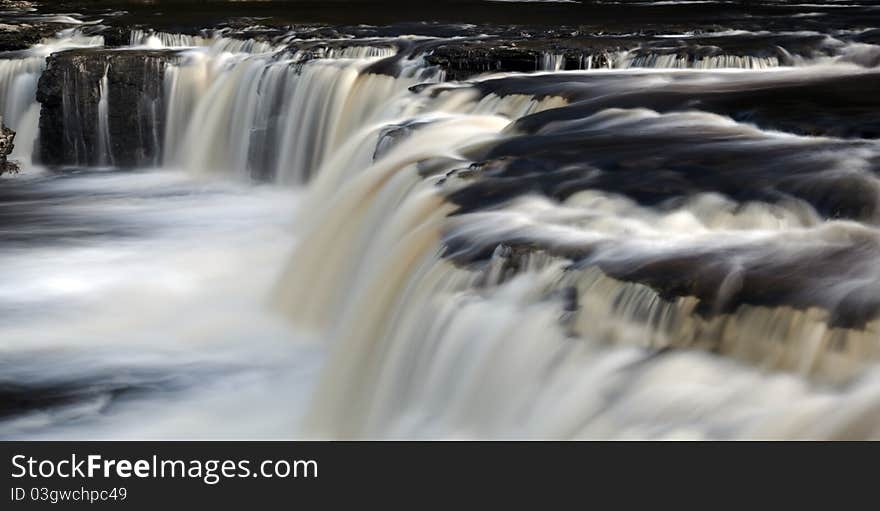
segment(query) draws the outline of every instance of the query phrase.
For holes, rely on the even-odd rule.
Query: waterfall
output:
[[[397,117],[396,98],[406,95],[412,85],[443,81],[442,69],[425,64],[431,50],[418,50],[417,38],[406,37],[379,39],[324,41],[298,39],[292,34],[270,40],[229,38],[231,30],[204,30],[199,36],[139,30],[131,31],[130,46],[118,49],[108,59],[128,53],[150,55],[165,62],[161,70],[149,73],[161,81],[161,91],[138,102],[143,114],[137,129],[145,146],[136,149],[137,155],[114,159],[108,152],[107,126],[100,125],[113,95],[113,79],[98,80],[100,105],[75,105],[69,101],[71,129],[65,135],[74,155],[66,164],[156,165],[171,168],[184,168],[201,175],[233,175],[296,185],[309,181],[331,152],[361,130]],[[622,69],[762,70],[787,66],[820,66],[853,62],[869,67],[877,47],[861,43],[840,43],[830,48],[830,54],[801,59],[780,48],[768,55],[737,55],[710,46],[678,49],[641,47],[628,50],[583,51],[577,59],[555,50],[539,53],[536,69],[552,73],[564,70],[568,59],[583,70]],[[45,64],[36,59],[11,65],[4,61],[7,77],[22,75],[19,86],[6,77],[6,95],[28,88]],[[30,112],[22,121],[24,149],[36,124],[36,106],[18,106],[4,116],[14,120]],[[58,43],[52,49],[101,43],[97,41]],[[89,87],[86,83],[70,74],[70,87]],[[76,126],[95,121],[97,127]]]
[[[237,174],[289,183],[304,183],[333,149],[373,118],[385,103],[414,84],[437,79],[437,73],[418,61],[404,62],[396,76],[373,73],[368,68],[384,58],[393,58],[396,52],[393,47],[349,47],[341,49],[324,48],[307,52],[291,52],[282,47],[234,48],[222,39],[210,46],[185,52],[180,61],[166,68],[167,124],[165,130],[165,165],[183,167],[201,173]]]
[[[112,432],[116,435],[251,435],[332,438],[648,438],[861,437],[876,435],[880,393],[880,143],[876,32],[782,33],[737,31],[664,33],[660,26],[633,32],[587,33],[588,26],[547,29],[415,23],[389,27],[241,26],[231,23],[186,34],[134,29],[126,46],[104,48],[102,38],[67,30],[31,49],[0,55],[0,114],[19,135],[15,158],[27,160],[34,151],[52,171],[32,180],[3,176],[15,214],[6,230],[12,249],[1,255],[0,308],[12,318],[0,325],[10,356],[2,375],[21,405],[0,420],[0,435]]]
[[[543,52],[542,57],[541,64],[538,68],[538,70],[545,71],[559,71],[565,69],[565,55],[561,54],[556,54],[548,52]]]
[[[27,57],[18,59],[6,59],[0,60],[0,114],[7,125],[14,128],[17,132],[18,143],[12,157],[23,162],[25,167],[29,166],[38,132],[39,104],[36,103],[35,96],[38,79],[44,65],[44,59],[39,57]]]
[[[480,97],[468,89],[438,90],[425,89],[417,96],[404,98],[399,109],[400,119],[386,121],[385,127],[361,132],[348,144],[341,147],[336,158],[329,159],[318,171],[303,204],[303,242],[281,280],[278,298],[281,307],[296,317],[297,323],[322,329],[347,306],[343,297],[350,296],[349,287],[357,275],[373,275],[367,270],[369,246],[383,228],[399,234],[401,221],[385,218],[400,212],[408,191],[421,181],[420,175],[430,170],[431,175],[437,176],[470,163],[458,150],[478,147],[482,140],[496,139],[512,119],[564,105],[564,101],[557,97],[538,99],[523,95]],[[392,142],[374,162],[373,151],[364,153],[364,147],[380,147],[390,138]],[[398,141],[393,141],[394,135],[403,126],[412,128]],[[408,219],[403,225],[409,226],[419,223]],[[326,267],[328,271],[313,271],[316,266]],[[358,258],[348,258],[351,253],[363,254]],[[384,249],[376,245],[380,259]],[[307,294],[300,293],[303,288],[313,290]],[[426,213],[432,209],[418,209]]]
[[[369,240],[383,238],[391,246],[396,245],[408,230],[425,223],[425,216],[436,216],[438,203],[426,190],[423,198],[408,205],[402,203],[419,179],[414,164],[429,157],[452,157],[451,151],[456,145],[499,132],[507,123],[502,117],[468,117],[439,120],[418,131],[375,164],[357,175],[333,193],[314,216],[322,219],[314,225],[314,229],[303,234],[305,242],[290,264],[279,288],[282,307],[294,314],[302,325],[325,327],[345,310],[344,296],[352,296],[355,279],[360,275],[366,278],[376,273],[364,273],[370,261],[385,258],[384,247],[369,245]],[[335,269],[329,272],[315,272],[313,263]],[[454,160],[441,162],[437,172],[459,161]],[[351,259],[346,255],[355,252],[362,254],[358,259]],[[300,293],[301,289],[312,289],[308,294]],[[439,139],[443,136],[440,144],[429,143]],[[319,197],[314,203],[322,202]]]
[[[331,349],[305,423],[305,433],[320,438],[435,437],[453,438],[644,437],[701,438],[734,419],[737,412],[772,402],[775,408],[740,425],[746,434],[786,435],[792,428],[832,435],[867,428],[872,416],[857,398],[871,386],[831,398],[802,380],[848,385],[880,358],[880,319],[871,315],[865,324],[838,324],[833,307],[847,300],[869,300],[857,287],[877,282],[869,255],[880,246],[873,229],[848,221],[824,222],[816,210],[802,202],[740,204],[708,192],[654,210],[619,194],[589,189],[600,184],[599,169],[575,170],[588,152],[586,142],[602,136],[620,140],[623,161],[639,161],[637,137],[684,137],[682,159],[695,159],[703,142],[741,155],[772,154],[785,166],[771,169],[777,175],[808,170],[827,177],[843,168],[868,168],[878,153],[873,144],[760,130],[713,114],[611,109],[574,122],[564,115],[579,102],[510,92],[529,78],[487,78],[467,86],[434,85],[403,99],[383,128],[363,128],[320,167],[305,196],[298,245],[278,285],[275,304],[297,327],[320,333]],[[742,293],[761,292],[768,258],[787,269],[818,264],[841,245],[854,257],[846,283],[817,295],[810,274],[791,279],[790,306],[747,302]],[[583,191],[548,200],[528,172],[556,154]],[[724,269],[710,290],[714,309],[705,311],[707,299],[686,294],[671,298],[658,282],[672,271],[678,279],[704,279],[720,265]],[[694,430],[676,397],[682,372],[701,379],[689,395],[698,400],[704,424]],[[815,405],[793,425],[787,417],[791,400]],[[521,134],[530,125],[511,121],[546,118],[547,125],[536,133]],[[676,87],[649,74],[633,87]],[[845,421],[822,421],[821,415],[837,407],[848,410]],[[876,176],[859,173],[863,188],[880,191]],[[681,261],[710,249],[706,267]],[[492,202],[490,193],[513,189],[515,200]],[[790,78],[774,74],[754,78],[781,86]],[[528,151],[521,167],[508,148]],[[616,158],[613,147],[602,146],[604,159]],[[640,280],[632,276],[639,271],[657,271]],[[753,385],[760,385],[768,394],[756,397]],[[863,72],[844,67],[833,73]],[[564,133],[555,146],[554,129]],[[662,428],[653,418],[665,416]]]
[[[0,54],[0,114],[6,124],[17,131],[16,149],[12,157],[23,162],[25,167],[30,166],[32,157],[37,139],[40,107],[36,100],[37,83],[46,63],[46,56],[54,52],[67,49],[99,46],[103,44],[103,36],[84,36],[79,30],[69,29],[60,32],[53,38],[47,39],[25,51]]]

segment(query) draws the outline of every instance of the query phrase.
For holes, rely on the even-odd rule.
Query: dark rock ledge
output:
[[[52,36],[61,28],[58,24],[40,23],[5,23],[0,20],[0,52],[24,50],[38,43],[42,40]]]
[[[148,165],[158,162],[161,155],[161,135],[164,126],[162,88],[165,64],[177,58],[174,51],[125,51],[105,49],[82,49],[56,53],[47,58],[47,67],[38,84],[37,99],[41,104],[39,157],[42,163],[49,166],[80,165],[108,165],[120,167],[131,167]],[[109,139],[105,148],[100,143],[99,103],[101,99],[101,80],[107,76],[108,125]]]

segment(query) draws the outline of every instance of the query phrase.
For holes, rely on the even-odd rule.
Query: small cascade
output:
[[[777,68],[784,65],[778,56],[758,56],[729,54],[713,55],[691,55],[675,53],[666,53],[648,52],[637,50],[629,51],[608,52],[581,55],[578,61],[578,70],[605,69],[636,69],[640,68],[655,69],[740,69],[757,70]],[[564,68],[564,58],[562,66],[554,68],[559,62],[545,58],[545,64],[542,70],[559,70]]]
[[[97,142],[98,164],[102,166],[108,166],[112,165],[112,156],[110,140],[109,113],[109,82],[108,77],[109,65],[107,65],[99,85],[99,93],[97,117],[98,126],[97,131]]]
[[[779,58],[775,56],[760,56],[724,54],[720,55],[694,56],[671,54],[644,53],[636,51],[628,51],[616,55],[609,63],[609,67],[621,69],[638,68],[698,69],[748,69],[757,70],[775,68],[781,65]]]
[[[169,48],[185,48],[203,46],[207,46],[211,44],[213,38],[207,37],[175,33],[160,32],[138,29],[131,30],[129,45],[135,47],[145,47],[154,49]]]
[[[543,52],[541,59],[541,63],[537,70],[544,71],[559,71],[565,69],[565,55],[561,54],[556,54],[548,52]]]
[[[691,55],[679,53],[663,53],[636,49],[627,51],[610,51],[595,53],[579,53],[574,59],[576,67],[571,67],[570,70],[616,69],[636,69],[640,68],[659,69],[738,69],[760,70],[780,67],[784,64],[778,56],[761,56],[726,54],[712,55]],[[553,72],[566,70],[566,55],[544,51],[541,55],[540,61],[536,66],[536,71]],[[813,61],[801,59],[803,65],[808,65]],[[794,58],[790,56],[789,61],[795,62]]]
[[[79,30],[69,29],[61,31],[53,38],[47,39],[27,50],[4,55],[0,54],[0,114],[6,124],[17,131],[16,148],[12,157],[22,162],[25,168],[30,166],[38,136],[38,130],[40,107],[36,100],[37,84],[46,64],[46,58],[49,54],[67,49],[99,46],[103,44],[103,36],[84,36]]]

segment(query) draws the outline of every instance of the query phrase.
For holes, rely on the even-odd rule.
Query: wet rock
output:
[[[5,125],[0,117],[0,174],[7,173],[15,173],[18,169],[18,165],[14,162],[7,159],[14,149],[14,141],[16,132]]]
[[[39,158],[42,163],[49,166],[86,165],[90,166],[101,165],[124,167],[145,166],[158,163],[161,155],[161,136],[164,124],[164,113],[162,87],[165,64],[176,58],[176,53],[168,51],[125,51],[102,49],[61,51],[47,58],[47,67],[38,84],[37,99],[41,104]]]
[[[28,48],[40,42],[42,39],[50,37],[59,30],[59,26],[46,23],[0,23],[0,52],[9,51],[16,51]]]
[[[104,38],[104,46],[110,48],[122,47],[131,44],[131,34],[132,28],[127,26],[111,26],[104,29],[101,33]]]
[[[449,45],[436,48],[432,54],[427,57],[428,64],[443,66],[448,79],[459,80],[483,73],[507,71],[514,72],[532,72],[540,68],[541,53],[532,49],[514,47],[474,45]]]

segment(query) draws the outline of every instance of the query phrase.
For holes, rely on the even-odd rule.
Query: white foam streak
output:
[[[99,166],[108,166],[112,165],[112,153],[110,144],[109,111],[109,81],[108,79],[109,65],[105,69],[104,74],[99,84],[98,119],[98,144]]]

